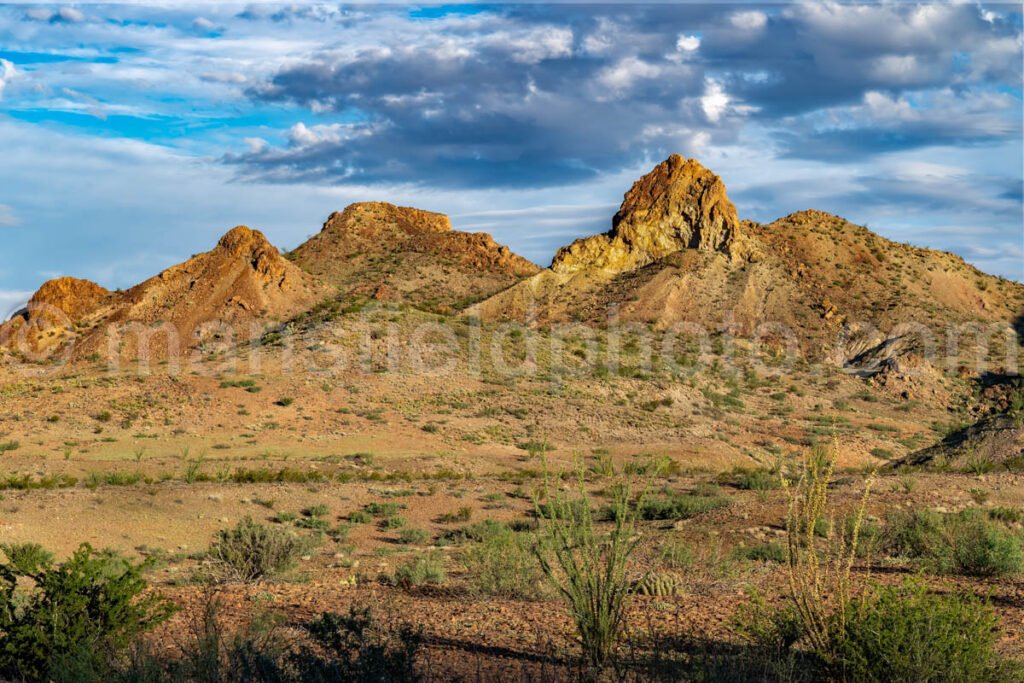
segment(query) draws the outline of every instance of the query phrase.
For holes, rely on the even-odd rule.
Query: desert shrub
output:
[[[438,552],[430,552],[417,555],[397,568],[393,578],[395,584],[404,588],[410,588],[424,585],[444,583],[446,574],[443,555]]]
[[[328,506],[323,504],[317,504],[308,507],[302,510],[302,514],[307,517],[322,517],[328,514],[330,510]]]
[[[214,562],[222,578],[246,582],[258,580],[280,574],[294,567],[299,557],[305,550],[305,544],[299,537],[283,529],[268,527],[253,521],[250,517],[245,517],[233,528],[218,531],[214,542],[207,553],[207,557]]]
[[[53,554],[43,548],[39,543],[13,543],[11,544],[0,544],[0,549],[7,558],[7,562],[15,573],[24,576],[31,576],[37,573],[42,568],[50,565],[53,559]]]
[[[511,528],[508,524],[491,519],[485,519],[477,523],[459,528],[446,530],[437,537],[437,545],[457,545],[472,542],[482,542],[494,535]]]
[[[788,573],[790,602],[802,637],[816,657],[830,667],[835,665],[839,637],[849,617],[849,606],[853,600],[851,577],[852,566],[857,553],[866,505],[873,479],[868,478],[859,506],[851,519],[848,533],[830,533],[823,537],[815,532],[816,521],[829,518],[829,528],[835,528],[828,492],[832,481],[836,457],[836,448],[816,447],[806,455],[797,480],[792,484],[784,480],[789,499],[786,521],[787,539],[786,558]]]
[[[352,524],[364,524],[369,523],[372,519],[371,515],[367,512],[360,510],[350,512],[347,516],[347,520]]]
[[[37,546],[27,545],[5,547],[8,560],[0,565],[0,679],[12,680],[103,680],[102,672],[111,670],[117,658],[139,635],[166,620],[172,612],[172,606],[157,594],[144,595],[146,583],[142,576],[144,568],[112,552],[95,550],[85,543],[60,565],[54,565],[50,556]]]
[[[464,506],[459,508],[456,512],[443,513],[438,519],[439,522],[445,524],[459,522],[468,522],[472,516],[472,507]]]
[[[541,525],[535,551],[543,572],[561,596],[575,622],[584,657],[591,666],[602,667],[610,661],[622,634],[626,611],[626,604],[631,592],[631,583],[627,576],[639,539],[636,533],[637,511],[643,509],[643,496],[634,504],[630,486],[622,484],[612,488],[611,529],[606,532],[600,531],[593,516],[585,484],[585,472],[580,468],[577,491],[573,496],[546,486],[548,497],[545,511],[538,502],[536,506]]]
[[[467,581],[471,591],[479,594],[516,599],[537,599],[543,594],[542,575],[533,554],[532,548],[534,540],[531,535],[515,532],[505,525],[493,524],[482,528],[483,532],[475,542],[467,544],[459,555],[459,559],[466,571]]]
[[[980,510],[968,510],[955,514],[941,514],[927,509],[895,513],[889,516],[885,536],[885,549],[892,554],[917,561],[925,568],[936,573],[984,577],[1007,576],[1024,571],[1024,551],[1020,534],[1009,529]]]
[[[662,543],[659,552],[659,558],[663,567],[670,569],[687,569],[694,565],[696,561],[696,554],[690,544],[680,538],[670,538]]]
[[[404,545],[422,544],[428,537],[427,532],[422,529],[410,527],[408,528],[403,528],[399,534],[397,542]]]
[[[921,582],[909,582],[900,586],[876,588],[865,600],[851,606],[839,640],[838,659],[846,680],[868,682],[905,681],[1005,681],[1003,666],[993,649],[998,637],[996,629],[997,618],[991,607],[974,597],[954,595],[942,596],[931,594]]]
[[[382,529],[389,530],[397,529],[406,526],[407,522],[406,518],[398,515],[386,517],[380,521],[379,525]]]
[[[724,477],[725,482],[741,490],[765,491],[780,488],[781,480],[778,473],[767,469],[744,469],[740,468]]]
[[[677,520],[691,518],[707,512],[726,507],[731,503],[726,496],[704,496],[696,495],[676,494],[645,498],[639,505],[639,517],[645,520]],[[615,509],[609,508],[606,517]]]
[[[423,680],[417,668],[417,662],[423,642],[422,630],[406,623],[390,626],[378,618],[371,609],[352,606],[347,615],[326,613],[304,627],[316,647],[304,647],[292,657],[300,681],[332,681],[340,683],[360,683],[364,682],[395,683],[414,682]]]
[[[375,502],[364,505],[364,511],[369,514],[375,516],[389,517],[397,514],[399,510],[404,509],[405,505],[399,503],[387,502]]]
[[[1010,524],[1018,524],[1024,521],[1024,509],[1020,508],[1004,507],[989,508],[988,512],[990,519]]]
[[[768,562],[782,564],[787,563],[787,551],[784,545],[773,542],[746,547],[737,548],[735,555],[739,558],[751,561]]]
[[[20,442],[15,440],[0,443],[0,453],[5,452],[16,450],[20,447]]]

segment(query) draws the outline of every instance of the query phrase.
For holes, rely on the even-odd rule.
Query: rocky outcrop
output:
[[[54,314],[63,314],[72,322],[79,320],[96,310],[104,299],[111,293],[101,286],[88,280],[66,277],[61,277],[44,283],[28,302],[26,309],[29,317]]]
[[[277,248],[272,245],[260,231],[244,226],[237,226],[224,235],[218,242],[217,248],[224,251],[231,256],[248,261],[256,276],[268,284],[282,285],[291,273],[295,273],[296,269],[283,258]]]
[[[343,295],[363,296],[373,293],[374,299],[423,305],[439,310],[458,308],[462,302],[475,300],[502,290],[539,271],[537,266],[496,242],[489,234],[455,231],[447,215],[383,202],[364,202],[351,205],[329,217],[320,232],[292,252],[291,260],[313,275],[337,287]]]
[[[635,183],[625,196],[610,232],[579,240],[557,252],[550,268],[557,273],[571,273],[586,268],[593,268],[621,272],[637,269],[683,249],[720,252],[736,258],[746,255],[735,205],[728,199],[722,180],[695,160],[673,155]]]

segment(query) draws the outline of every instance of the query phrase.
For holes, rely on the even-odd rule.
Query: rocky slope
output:
[[[673,155],[635,183],[625,197],[620,209],[613,219],[611,232],[578,240],[557,252],[550,269],[557,273],[572,273],[591,268],[620,272],[636,269],[684,249],[722,253],[740,260],[747,254],[746,242],[740,234],[740,223],[734,204],[728,199],[723,181],[695,160]]]
[[[917,346],[944,345],[949,325],[994,324],[1002,335],[1024,310],[1024,285],[984,274],[951,254],[895,243],[831,214],[814,210],[798,212],[766,225],[739,220],[720,179],[695,161],[672,156],[636,183],[626,195],[609,233],[581,240],[559,251],[550,268],[471,308],[468,312],[490,320],[517,320],[539,324],[571,321],[605,322],[612,315],[621,321],[651,324],[664,329],[679,323],[696,323],[713,334],[723,330],[749,337],[759,329],[779,343],[796,345],[804,354],[845,364],[859,357],[869,361],[872,374],[887,366],[891,376],[900,369],[887,361],[914,353]]]
[[[309,308],[327,294],[327,288],[282,257],[260,232],[240,225],[223,236],[213,250],[198,255],[124,292],[112,293],[93,283],[72,278],[63,278],[45,283],[32,298],[25,312],[0,327],[0,344],[32,353],[67,347],[74,340],[72,356],[96,354],[161,359],[210,343],[228,344],[256,337],[267,323],[282,320]]]
[[[288,258],[309,273],[338,288],[341,298],[367,296],[380,300],[409,303],[439,310],[451,310],[498,292],[539,271],[538,267],[495,242],[489,234],[454,231],[446,215],[380,202],[356,203],[330,216],[319,233],[290,253]]]

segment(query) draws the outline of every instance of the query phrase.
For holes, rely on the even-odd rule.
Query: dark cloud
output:
[[[1020,136],[1020,22],[973,5],[843,5],[827,3],[767,7],[709,4],[647,6],[522,5],[416,21],[390,10],[341,19],[378,30],[382,38],[374,49],[354,49],[342,44],[286,67],[247,92],[253,100],[308,108],[308,126],[292,130],[284,147],[263,146],[225,157],[246,179],[378,183],[411,182],[450,187],[529,187],[576,183],[676,151],[690,154],[695,146],[730,143],[749,124],[769,131],[782,156],[818,159],[846,159],[923,146],[991,143]],[[269,13],[273,21],[333,17],[330,12]],[[393,30],[379,30],[383,16]]]

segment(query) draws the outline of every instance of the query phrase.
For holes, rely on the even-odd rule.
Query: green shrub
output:
[[[627,574],[639,540],[636,530],[638,511],[644,508],[643,499],[634,504],[629,486],[619,485],[612,488],[614,499],[607,516],[614,522],[609,532],[600,531],[595,523],[581,468],[576,495],[571,497],[560,490],[552,493],[545,510],[540,504],[536,505],[537,516],[541,521],[538,543],[535,550],[543,572],[562,597],[576,625],[584,657],[590,665],[600,668],[608,663],[613,655],[623,631],[627,604],[632,586]]]
[[[258,580],[285,572],[294,566],[305,549],[305,544],[294,534],[282,529],[265,526],[255,522],[249,517],[245,517],[233,528],[218,531],[214,542],[207,553],[207,557],[214,562],[224,578],[245,582]]]
[[[989,518],[996,521],[1011,524],[1018,524],[1024,521],[1024,509],[1020,508],[1002,507],[995,507],[988,510]]]
[[[505,525],[495,524],[485,527],[487,531],[476,541],[465,546],[458,557],[466,572],[467,581],[471,590],[478,594],[515,599],[537,599],[543,594],[542,583],[543,577],[532,551],[534,541],[533,536],[515,532]]]
[[[302,510],[302,514],[307,517],[322,517],[328,514],[330,510],[328,506],[323,504],[317,504],[308,507]]]
[[[467,506],[463,506],[453,513],[445,513],[438,518],[438,521],[445,524],[459,522],[468,522],[472,516],[472,508]]]
[[[851,605],[838,650],[839,664],[847,680],[868,682],[909,681],[992,681],[1001,679],[1001,665],[993,649],[997,639],[997,618],[991,607],[974,597],[932,595],[920,582],[909,582],[897,587],[878,587],[864,600]]]
[[[687,569],[693,566],[697,559],[696,554],[690,544],[679,538],[670,538],[661,544],[659,555],[661,562],[664,567],[670,569]]]
[[[413,528],[404,528],[399,534],[397,542],[404,545],[413,545],[423,543],[428,537],[427,531],[417,528]]]
[[[15,440],[0,443],[0,453],[5,452],[16,450],[20,447],[20,442]]]
[[[380,527],[386,530],[391,530],[403,527],[407,524],[407,520],[401,516],[396,515],[384,518],[380,523]]]
[[[364,509],[369,515],[388,517],[397,514],[400,509],[404,509],[406,505],[390,502],[377,502],[364,505]]]
[[[7,558],[8,563],[14,572],[21,575],[28,576],[35,575],[41,568],[51,565],[53,558],[53,554],[46,550],[41,545],[34,543],[15,543],[11,544],[0,544],[0,549]]]
[[[786,547],[778,543],[772,542],[753,546],[737,548],[736,553],[737,558],[753,561],[768,562],[780,564],[786,563],[788,559]]]
[[[444,565],[444,557],[438,552],[431,552],[418,555],[397,568],[394,575],[394,584],[406,588],[430,584],[442,584],[446,578],[446,573]]]
[[[364,524],[369,522],[373,519],[368,512],[359,510],[350,512],[347,516],[348,521],[353,524]]]
[[[781,487],[781,480],[777,472],[773,472],[766,469],[738,469],[725,477],[727,483],[741,490],[746,490],[763,491],[776,489]]]
[[[145,594],[146,582],[142,577],[144,565],[137,565],[110,551],[96,551],[85,543],[62,564],[54,565],[50,556],[33,543],[4,548],[9,560],[0,565],[0,678],[7,680],[75,680],[68,672],[76,668],[94,672],[111,671],[117,658],[139,635],[166,620],[174,610],[169,603],[154,593]],[[102,674],[93,673],[94,680],[103,680]]]
[[[731,503],[726,496],[679,495],[655,497],[643,500],[640,504],[639,515],[643,520],[677,520],[691,518],[707,512],[726,507]]]
[[[974,509],[955,514],[942,514],[932,511],[920,511],[900,512],[890,515],[885,534],[885,547],[890,553],[918,561],[926,568],[937,573],[985,577],[1010,576],[1024,571],[1024,556],[1021,535],[990,519],[986,513]]]
[[[282,407],[288,407],[294,403],[294,398],[290,397],[281,397],[275,401],[275,405]]]

